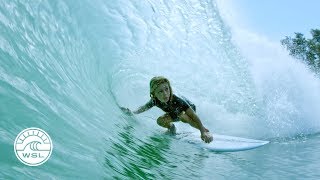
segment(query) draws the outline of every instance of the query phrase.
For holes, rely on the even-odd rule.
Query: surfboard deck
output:
[[[213,134],[213,140],[212,142],[208,144],[203,142],[200,137],[199,133],[185,133],[183,134],[176,134],[177,138],[192,144],[195,144],[200,147],[203,148],[207,149],[211,151],[220,152],[232,152],[249,150],[261,147],[269,143],[269,141],[258,140],[231,136],[215,134]]]

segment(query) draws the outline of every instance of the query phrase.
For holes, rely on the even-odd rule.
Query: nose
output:
[[[165,98],[166,97],[169,95],[169,92],[164,91]]]

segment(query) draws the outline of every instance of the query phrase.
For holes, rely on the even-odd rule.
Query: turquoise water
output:
[[[221,9],[215,1],[160,1],[156,0],[142,1],[73,1],[13,1],[5,0],[0,2],[0,157],[0,179],[32,179],[36,178],[67,179],[85,178],[102,179],[237,179],[319,179],[320,118],[320,81],[309,72],[304,65],[292,59],[280,57],[268,54],[262,58],[252,59],[247,54],[256,54],[256,49],[247,49],[245,54],[242,50],[247,47],[235,45],[240,43],[233,36],[230,24],[226,23],[220,13]],[[121,113],[117,104],[134,109],[148,101],[148,82],[154,75],[163,75],[171,79],[174,93],[184,95],[197,105],[198,115],[207,128],[216,133],[272,141],[268,145],[254,150],[231,153],[219,153],[211,152],[165,134],[165,130],[157,126],[155,119],[164,112],[155,108],[135,117],[128,117]],[[53,142],[53,151],[49,160],[41,166],[31,167],[22,164],[16,157],[13,150],[13,143],[20,131],[30,127],[37,127],[43,129],[50,135]],[[177,124],[178,132],[195,131],[184,124]],[[271,51],[282,51],[279,49],[267,49]],[[268,50],[260,48],[263,53]]]

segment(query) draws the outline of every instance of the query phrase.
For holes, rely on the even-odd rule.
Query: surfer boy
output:
[[[150,82],[150,95],[151,99],[144,105],[140,107],[135,111],[131,111],[127,108],[121,108],[124,112],[130,115],[134,114],[138,114],[148,110],[154,106],[156,106],[166,112],[164,115],[160,116],[157,120],[157,124],[163,127],[168,129],[170,133],[175,134],[176,132],[176,128],[173,122],[181,121],[189,124],[193,127],[199,130],[201,134],[201,138],[204,142],[209,143],[213,140],[213,138],[208,129],[204,127],[199,118],[195,113],[196,109],[195,105],[186,99],[183,99],[173,94],[171,86],[169,81],[166,77],[158,76],[152,78]]]

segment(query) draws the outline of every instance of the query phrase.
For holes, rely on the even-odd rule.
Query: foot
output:
[[[169,133],[173,135],[176,134],[176,128],[174,124],[172,122],[169,129],[168,127],[168,129]]]

